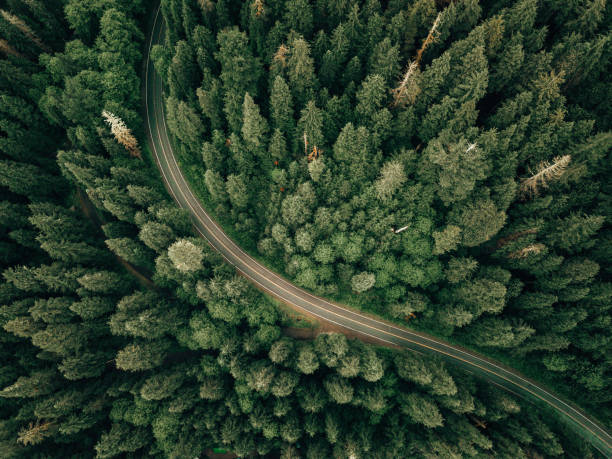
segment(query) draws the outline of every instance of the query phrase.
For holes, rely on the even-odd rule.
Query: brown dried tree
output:
[[[252,3],[252,8],[256,17],[260,17],[264,15],[265,13],[264,3],[263,0],[254,0],[253,5]]]
[[[416,59],[417,64],[420,64],[421,58],[427,47],[431,44],[436,41],[437,37],[437,29],[439,25],[442,13],[441,11],[437,16],[426,38],[421,47],[417,52]]]
[[[287,58],[289,53],[289,49],[285,44],[281,44],[276,52],[273,57],[274,62],[279,63],[283,68],[286,67],[287,63]]]
[[[39,419],[35,423],[31,423],[26,427],[22,429],[18,432],[18,436],[17,441],[24,445],[35,445],[41,443],[44,439],[52,434],[54,425],[48,421],[41,423]]]
[[[437,30],[442,13],[439,13],[436,18],[428,34],[421,47],[418,51],[414,60],[409,62],[405,72],[397,87],[392,90],[394,100],[393,105],[396,106],[411,104],[415,102],[420,90],[418,78],[420,75],[420,70],[419,65],[426,48],[437,39]]]
[[[111,132],[117,141],[119,143],[125,147],[133,157],[136,157],[142,160],[142,155],[137,140],[131,131],[119,117],[105,110],[101,113],[106,122],[111,127]]]

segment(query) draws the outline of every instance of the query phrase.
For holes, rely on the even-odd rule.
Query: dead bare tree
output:
[[[563,155],[554,158],[552,163],[545,161],[539,164],[537,171],[532,176],[522,180],[520,187],[520,193],[525,198],[529,196],[537,196],[541,188],[547,188],[549,181],[560,179],[571,160],[571,155]]]
[[[497,247],[498,249],[506,245],[510,242],[515,240],[526,235],[533,234],[537,234],[538,230],[537,228],[532,228],[525,230],[517,232],[516,232],[504,238],[500,238],[497,242]]]
[[[125,124],[121,118],[105,110],[101,113],[106,122],[111,127],[111,132],[117,141],[119,143],[125,147],[132,156],[142,160],[142,155],[137,140],[128,127]]]
[[[392,90],[393,100],[394,106],[413,104],[416,100],[416,98],[420,92],[420,88],[418,84],[418,75],[420,72],[417,61],[410,61],[406,70],[398,86]]]
[[[22,55],[5,40],[4,39],[0,39],[0,52],[4,53],[5,55],[9,55],[17,57],[23,57]]]
[[[436,41],[437,37],[437,30],[441,18],[442,12],[439,12],[426,38],[421,47],[417,52],[415,61],[419,64],[421,60],[422,56],[426,49],[429,45]]]
[[[519,250],[512,252],[508,254],[508,258],[515,259],[520,259],[528,257],[529,255],[533,255],[541,253],[545,249],[545,245],[540,243],[534,243],[527,246]]]
[[[393,105],[396,106],[411,104],[415,102],[420,90],[418,78],[420,75],[420,70],[419,65],[426,48],[437,39],[437,30],[442,13],[439,13],[436,18],[428,34],[421,47],[417,52],[415,59],[409,62],[405,71],[397,87],[392,90],[393,98]]]
[[[4,19],[15,27],[19,30],[41,49],[46,52],[51,52],[51,49],[42,42],[42,41],[26,23],[21,19],[15,15],[7,11],[2,9],[0,13]]]

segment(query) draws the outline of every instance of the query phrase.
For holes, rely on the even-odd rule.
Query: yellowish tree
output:
[[[137,140],[128,127],[125,124],[121,118],[105,110],[101,113],[106,122],[111,127],[111,132],[117,141],[119,143],[125,147],[133,157],[136,157],[142,160],[142,154]]]
[[[19,431],[17,441],[24,445],[35,445],[40,443],[45,440],[45,438],[53,434],[55,427],[50,421],[43,422],[37,421],[35,423],[31,423]]]

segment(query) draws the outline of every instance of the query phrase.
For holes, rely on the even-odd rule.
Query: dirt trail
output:
[[[106,223],[86,194],[78,187],[76,194],[83,214],[93,222],[102,234],[101,226]],[[152,280],[141,272],[131,264],[114,253],[115,259],[132,275],[137,279],[139,283],[148,288],[157,290],[158,288]]]

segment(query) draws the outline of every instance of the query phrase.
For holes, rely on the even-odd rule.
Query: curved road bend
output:
[[[157,8],[149,36],[144,85],[148,141],[166,186],[179,205],[190,212],[196,230],[233,266],[261,289],[276,297],[296,310],[307,313],[321,320],[332,323],[383,343],[405,347],[421,353],[435,355],[522,397],[543,402],[572,424],[576,431],[607,457],[612,457],[612,437],[608,431],[582,411],[564,401],[541,386],[515,371],[476,354],[425,335],[359,313],[306,292],[263,266],[247,254],[226,235],[218,224],[211,219],[191,190],[176,161],[166,127],[161,77],[155,71],[149,55],[152,46],[162,42],[164,25],[160,12]]]

